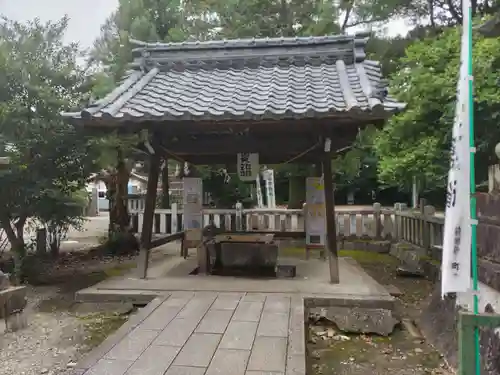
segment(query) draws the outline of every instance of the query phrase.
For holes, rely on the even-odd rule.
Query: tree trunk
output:
[[[127,196],[128,194],[128,184],[130,176],[130,171],[126,164],[125,160],[120,156],[117,168],[117,183],[115,199],[115,204],[117,224],[121,233],[128,232],[130,227],[130,219],[128,211],[128,200]]]
[[[104,181],[107,189],[107,196],[109,203],[109,215],[110,219],[108,231],[110,239],[123,233],[127,233],[129,229],[130,220],[128,212],[127,197],[128,192],[127,187],[130,176],[130,170],[127,166],[126,162],[120,150],[118,150],[118,161],[115,170],[110,170]]]
[[[305,201],[306,190],[305,187],[305,177],[299,176],[289,177],[289,195],[288,208],[293,209],[301,209],[303,204]]]
[[[162,194],[160,206],[164,209],[169,209],[170,207],[169,185],[169,178],[168,159],[164,157],[164,163],[162,171]]]
[[[10,219],[2,219],[1,225],[5,232],[11,246],[11,250],[14,255],[14,271],[13,280],[16,285],[20,284],[24,276],[23,273],[23,266],[24,260],[26,256],[26,249],[24,241],[23,232],[26,218],[20,218],[15,224],[13,229]]]

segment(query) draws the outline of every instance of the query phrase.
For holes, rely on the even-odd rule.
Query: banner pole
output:
[[[470,205],[471,227],[471,261],[473,289],[473,313],[477,315],[479,313],[478,286],[478,273],[477,250],[477,220],[476,205],[475,166],[474,116],[473,70],[473,40],[472,9],[470,2],[467,2],[467,9],[463,16],[468,18],[468,42],[469,46],[468,50],[469,54],[468,59],[469,110],[469,123],[470,161]],[[474,331],[475,371],[476,375],[480,375],[481,371],[480,346],[479,327],[475,326]]]

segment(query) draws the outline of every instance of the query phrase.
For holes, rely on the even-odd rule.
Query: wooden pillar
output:
[[[149,251],[151,247],[152,234],[153,230],[153,223],[157,192],[161,160],[158,154],[151,155],[149,172],[148,174],[147,189],[144,212],[143,223],[140,242],[140,253],[138,261],[138,270],[140,278],[146,278],[149,258]]]
[[[338,253],[337,248],[336,229],[335,210],[333,186],[333,180],[331,162],[331,152],[329,151],[324,153],[322,164],[323,170],[326,218],[326,247],[329,256],[330,282],[334,284],[338,284],[340,280],[339,279]]]
[[[314,166],[314,177],[321,177],[323,174],[323,163],[316,163]],[[320,253],[319,255],[322,260],[326,260],[326,258],[325,249],[323,248],[320,249]],[[331,162],[330,165],[331,167]]]
[[[162,179],[162,189],[161,208],[166,209],[170,209],[169,183],[169,178],[168,157],[166,156],[163,157]]]

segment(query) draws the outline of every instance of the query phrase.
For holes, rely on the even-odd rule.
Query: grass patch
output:
[[[115,277],[122,276],[129,272],[131,269],[135,268],[136,264],[134,263],[122,263],[112,267],[108,268],[103,271],[107,278],[108,277]]]
[[[365,263],[379,263],[394,264],[398,264],[399,262],[396,258],[388,254],[369,251],[357,250],[339,250],[338,254],[341,257],[348,257],[352,258],[361,264]],[[304,257],[306,253],[305,247],[290,247],[288,248],[280,249],[279,256],[286,256],[295,257],[299,256]],[[312,250],[312,252],[318,251],[320,250]]]
[[[394,257],[388,254],[379,253],[375,252],[358,250],[340,250],[338,254],[341,257],[349,257],[354,259],[359,263],[384,263],[395,264],[399,261]]]
[[[128,316],[116,313],[94,313],[79,317],[79,318],[83,323],[85,331],[85,343],[88,349],[91,349],[99,345],[111,334],[123,325],[128,320]]]
[[[293,256],[305,256],[306,252],[306,251],[305,247],[286,247],[288,248],[283,248],[279,250],[279,255],[295,257]]]

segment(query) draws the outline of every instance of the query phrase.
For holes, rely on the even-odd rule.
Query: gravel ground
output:
[[[28,306],[24,313],[27,319],[28,325],[25,329],[12,333],[0,334],[0,375],[10,375],[61,374],[69,367],[74,366],[80,352],[84,349],[85,331],[83,324],[75,315],[67,311],[59,311],[47,312],[40,310],[44,305],[44,301],[50,301],[57,297],[59,289],[55,287],[46,287],[42,288],[30,288],[28,295]],[[1,326],[0,332],[5,331]]]

